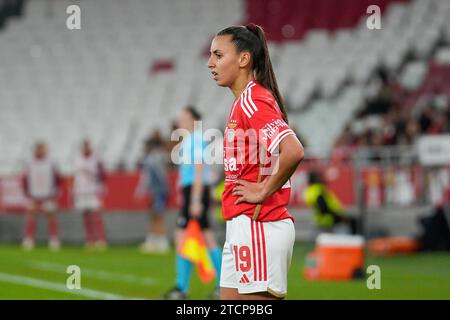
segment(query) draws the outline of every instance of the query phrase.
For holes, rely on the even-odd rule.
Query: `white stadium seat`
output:
[[[74,1],[53,1],[51,6],[44,0],[27,1],[25,18],[11,21],[0,35],[0,60],[8,62],[0,64],[0,145],[2,149],[0,161],[0,172],[17,169],[16,163],[30,152],[30,146],[38,139],[46,139],[66,172],[70,173],[71,166],[63,162],[74,155],[82,138],[89,136],[102,152],[109,168],[115,168],[119,162],[125,161],[127,167],[132,168],[139,157],[143,140],[153,128],[159,128],[166,132],[182,107],[192,103],[205,113],[208,127],[222,127],[233,98],[230,92],[215,86],[208,71],[203,53],[214,33],[224,27],[244,21],[244,1],[196,0],[132,0],[125,2],[118,0],[83,1],[79,3],[82,13],[81,30],[67,30],[65,8]],[[377,67],[383,65],[394,71],[400,71],[407,55],[412,52],[419,61],[428,58],[437,42],[443,40],[450,45],[450,0],[416,0],[408,3],[391,3],[383,17],[381,30],[367,30],[364,15],[355,28],[334,31],[314,30],[307,33],[304,41],[275,43],[269,45],[280,87],[290,111],[293,125],[297,127],[311,145],[327,150],[364,99],[363,91]],[[423,64],[412,62],[401,70],[405,85],[411,88],[418,86],[423,78]],[[175,64],[175,69],[151,75],[150,68],[158,59],[171,59]],[[435,61],[449,62],[449,48],[435,52]],[[317,134],[314,128],[325,123],[330,125],[325,134]],[[188,45],[179,45],[189,40]]]

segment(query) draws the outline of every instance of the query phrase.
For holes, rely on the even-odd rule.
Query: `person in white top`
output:
[[[24,192],[28,199],[28,205],[25,220],[25,236],[23,240],[22,245],[25,250],[30,250],[34,248],[35,242],[36,218],[37,214],[41,212],[47,215],[49,239],[49,248],[52,250],[60,250],[60,244],[58,230],[58,223],[56,217],[58,191],[61,182],[61,178],[55,165],[48,155],[48,150],[46,144],[42,142],[37,142],[34,148],[34,154],[31,160],[28,162],[24,171],[23,182]]]
[[[101,214],[102,203],[101,198],[104,189],[105,173],[102,163],[94,153],[89,140],[84,140],[80,156],[76,159],[75,168],[73,190],[75,209],[79,212],[83,214],[83,219],[86,237],[86,244],[87,248],[96,248],[101,250],[106,249],[106,240],[104,224]]]

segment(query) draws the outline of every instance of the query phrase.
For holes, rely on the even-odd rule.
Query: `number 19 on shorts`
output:
[[[251,257],[250,250],[248,246],[239,246],[235,245],[233,246],[235,261],[236,271],[247,272],[251,269]]]

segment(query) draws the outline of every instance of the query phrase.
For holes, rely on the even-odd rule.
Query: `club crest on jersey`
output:
[[[229,129],[234,129],[237,125],[237,123],[229,123],[228,126]]]

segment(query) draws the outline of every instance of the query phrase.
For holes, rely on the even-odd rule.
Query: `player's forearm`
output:
[[[196,165],[195,175],[194,182],[192,187],[191,196],[191,201],[194,202],[199,202],[201,201],[201,197],[203,190],[203,165]]]
[[[270,197],[282,187],[289,179],[296,170],[299,164],[302,160],[304,156],[304,150],[301,144],[295,136],[289,136],[282,140],[280,144],[280,152],[278,160],[278,170],[272,175],[266,178],[267,180],[262,191],[262,197],[264,200]]]

